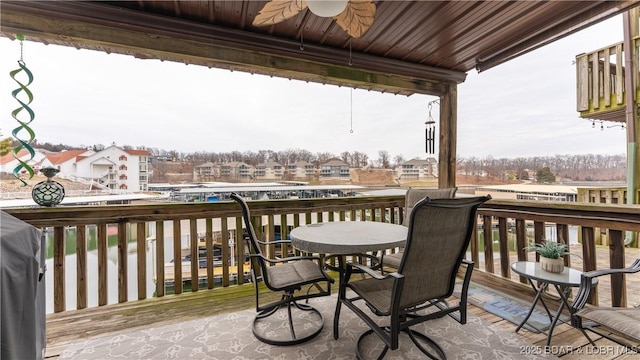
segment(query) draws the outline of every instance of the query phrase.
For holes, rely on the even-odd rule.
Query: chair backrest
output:
[[[247,241],[249,248],[249,253],[255,256],[251,256],[251,267],[252,275],[256,280],[261,277],[260,273],[265,274],[266,277],[266,267],[267,265],[261,250],[260,243],[257,237],[251,221],[249,208],[246,202],[242,197],[235,193],[232,193],[229,197],[239,203],[241,207],[243,219],[247,233],[247,237],[244,239]],[[238,235],[236,241],[239,245],[241,238],[245,235]]]
[[[410,187],[407,191],[405,197],[405,213],[403,221],[403,225],[407,226],[409,222],[410,215],[413,208],[417,202],[427,197],[431,199],[454,198],[458,187],[439,189],[411,188]]]
[[[405,276],[403,288],[400,297],[400,308],[421,304],[428,300],[447,298],[452,295],[458,270],[469,245],[475,224],[477,207],[491,198],[489,196],[447,199],[434,199],[426,198],[417,203],[410,215],[406,245],[400,265],[397,272]]]

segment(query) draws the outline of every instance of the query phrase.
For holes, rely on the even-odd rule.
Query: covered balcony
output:
[[[457,111],[457,86],[470,70],[484,71],[563,36],[638,6],[638,1],[487,2],[483,1],[376,2],[375,20],[366,34],[302,9],[289,20],[262,27],[250,25],[265,1],[24,2],[4,1],[0,3],[2,36],[24,35],[30,41],[132,55],[139,58],[166,60],[405,95],[422,94],[437,96],[441,105],[439,122],[438,185],[442,188],[455,186]],[[56,357],[74,341],[94,335],[125,332],[127,328],[148,327],[166,320],[182,322],[212,314],[251,308],[253,299],[243,282],[246,266],[243,251],[238,251],[239,235],[243,233],[239,209],[231,202],[212,203],[93,206],[3,209],[12,215],[49,232],[53,265],[47,270],[52,278],[51,313],[47,315],[47,356]],[[626,246],[624,241],[640,231],[640,208],[636,205],[493,200],[480,207],[476,231],[466,257],[475,263],[473,283],[530,301],[534,294],[523,278],[512,273],[510,264],[519,260],[535,260],[535,256],[522,250],[529,243],[551,238],[571,246],[566,266],[585,271],[629,265],[631,259],[639,257],[637,240]],[[268,241],[286,239],[291,228],[315,222],[363,220],[402,223],[404,196],[366,196],[362,197],[260,201],[250,202],[259,236]],[[638,285],[620,278],[613,284],[602,282],[592,303],[634,306],[639,293]],[[588,343],[578,331],[565,324],[558,329],[553,343],[578,348]],[[515,326],[478,307],[470,311],[511,333]],[[524,331],[517,333],[526,344],[544,345],[544,335]],[[185,269],[182,260],[185,244],[191,260]],[[204,258],[199,252],[201,238],[204,243]],[[286,254],[295,249],[273,249]]]
[[[70,207],[35,209],[7,209],[8,213],[49,231],[52,257],[48,271],[54,280],[47,323],[48,356],[55,357],[73,342],[89,337],[178,320],[185,321],[228,311],[239,311],[252,307],[252,284],[236,285],[248,270],[244,252],[237,251],[235,235],[244,233],[239,210],[236,203],[223,201],[218,203],[104,206],[100,207]],[[477,228],[466,257],[476,263],[472,282],[531,302],[534,293],[524,280],[510,270],[510,263],[521,260],[536,261],[536,256],[523,250],[526,244],[545,238],[571,244],[567,265],[582,271],[627,266],[640,255],[637,243],[624,246],[626,232],[640,232],[640,210],[637,206],[502,200],[491,200],[479,210]],[[310,223],[333,221],[377,221],[401,223],[404,216],[404,196],[374,196],[367,197],[261,201],[250,201],[254,223],[260,237],[268,241],[287,238],[291,228]],[[619,283],[600,282],[594,304],[617,304],[635,306],[640,295],[640,282],[628,282],[621,278]],[[556,330],[553,344],[576,347],[588,345],[580,332],[565,324]],[[488,312],[480,306],[472,306],[472,313],[500,322],[504,331],[514,331],[515,325]],[[520,330],[519,336],[531,345],[544,346],[545,335]],[[272,247],[269,251],[285,253],[296,249]],[[171,316],[159,315],[160,308],[172,308]],[[194,262],[170,261],[185,258],[184,248]],[[166,240],[149,242],[149,237]],[[601,344],[609,344],[603,338]]]

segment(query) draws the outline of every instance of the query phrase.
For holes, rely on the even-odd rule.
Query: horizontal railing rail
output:
[[[75,308],[80,309],[91,306],[145,299],[149,296],[166,296],[169,282],[174,294],[180,294],[186,290],[186,280],[199,279],[204,288],[227,286],[242,280],[248,270],[242,244],[235,236],[243,232],[240,208],[235,202],[222,201],[213,203],[182,203],[3,209],[9,213],[50,233],[53,280],[53,312],[66,311],[70,293],[75,285]],[[475,279],[494,287],[519,287],[524,280],[511,274],[510,265],[513,261],[535,259],[523,250],[528,243],[549,238],[548,229],[553,229],[553,240],[570,243],[570,228],[575,227],[581,252],[578,257],[571,256],[564,261],[569,265],[587,271],[602,267],[623,267],[627,262],[624,243],[625,236],[636,236],[640,228],[640,207],[629,205],[566,203],[494,199],[484,204],[479,210],[478,226],[468,253],[476,265]],[[287,238],[291,228],[310,223],[329,221],[362,220],[403,223],[404,196],[364,196],[362,197],[254,201],[249,202],[257,233],[266,241]],[[627,304],[628,292],[623,278],[615,279],[609,292],[602,291],[602,301],[623,305]],[[597,264],[597,251],[607,251],[609,264]],[[75,270],[66,266],[66,259],[75,259]],[[200,291],[196,281],[191,281],[191,291]],[[87,263],[93,258],[98,264],[92,268]],[[185,256],[199,261],[182,262]],[[117,300],[112,292],[115,277]],[[90,304],[89,298],[95,299],[95,304]],[[90,286],[93,280],[98,286]]]

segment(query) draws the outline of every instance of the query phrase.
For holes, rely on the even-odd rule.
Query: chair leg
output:
[[[276,345],[283,346],[299,344],[313,338],[319,334],[323,328],[324,322],[323,316],[318,310],[311,306],[304,304],[300,304],[291,297],[287,296],[291,301],[260,309],[254,319],[252,329],[254,335],[258,340],[271,345]],[[308,314],[304,315],[293,312],[294,308]],[[286,314],[278,315],[279,310],[286,311]],[[301,325],[301,321],[307,321]],[[285,321],[288,324],[283,327]]]
[[[292,304],[291,303],[287,303],[287,307],[288,319],[291,336],[292,339],[296,339],[295,328],[294,330],[293,319],[291,309]]]
[[[447,358],[443,350],[437,343],[427,336],[417,331],[409,329],[402,330],[407,333],[414,344],[426,355],[431,359],[437,360],[441,359],[443,360]],[[438,357],[435,356],[419,343],[418,339],[416,337],[420,338],[425,342],[436,352]]]
[[[258,312],[256,316],[256,319],[260,319],[269,317],[279,310],[280,308],[280,306],[275,306],[273,307],[264,309]]]
[[[596,345],[589,335],[586,332],[583,328],[579,328],[579,329],[592,346],[594,346],[595,347]]]
[[[410,329],[403,329],[402,332],[406,333],[419,350],[429,358],[436,360],[446,360],[446,356],[442,348],[434,341],[423,333]],[[368,330],[360,336],[356,344],[356,356],[358,360],[365,359],[361,351],[361,345],[360,345],[364,338],[376,332],[373,329]],[[390,347],[385,343],[383,348],[380,354],[377,358],[377,360],[382,360],[388,351]],[[388,327],[381,327],[382,330],[388,333],[389,331]],[[420,341],[426,343],[431,350],[427,349]]]
[[[363,339],[368,336],[374,333],[372,329],[368,330],[359,337],[357,342],[356,345],[356,356],[358,360],[363,360],[364,358],[361,352],[360,351],[360,344]],[[385,345],[379,356],[378,355],[377,360],[382,360],[388,351],[390,347],[385,344]]]

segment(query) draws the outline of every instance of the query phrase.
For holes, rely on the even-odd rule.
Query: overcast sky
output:
[[[39,142],[74,145],[112,144],[152,147],[183,152],[207,151],[214,152],[303,149],[316,153],[329,152],[339,155],[343,151],[360,151],[377,160],[380,149],[407,159],[426,156],[424,142],[425,122],[428,116],[428,102],[437,98],[423,95],[401,96],[297,81],[155,60],[141,60],[126,56],[25,41],[23,45],[23,60],[34,75],[32,107],[37,115],[31,125]],[[572,154],[622,154],[626,153],[625,132],[619,127],[603,130],[593,129],[590,122],[579,118],[576,106],[575,55],[607,46],[623,40],[622,21],[619,16],[482,73],[470,72],[458,89],[458,156],[507,158]],[[9,94],[18,86],[9,76],[20,58],[20,43],[0,36],[0,109],[0,132],[5,138],[17,125],[10,112],[19,105]],[[437,120],[439,115],[436,104],[431,115]],[[22,120],[28,119],[25,111],[20,114]]]

